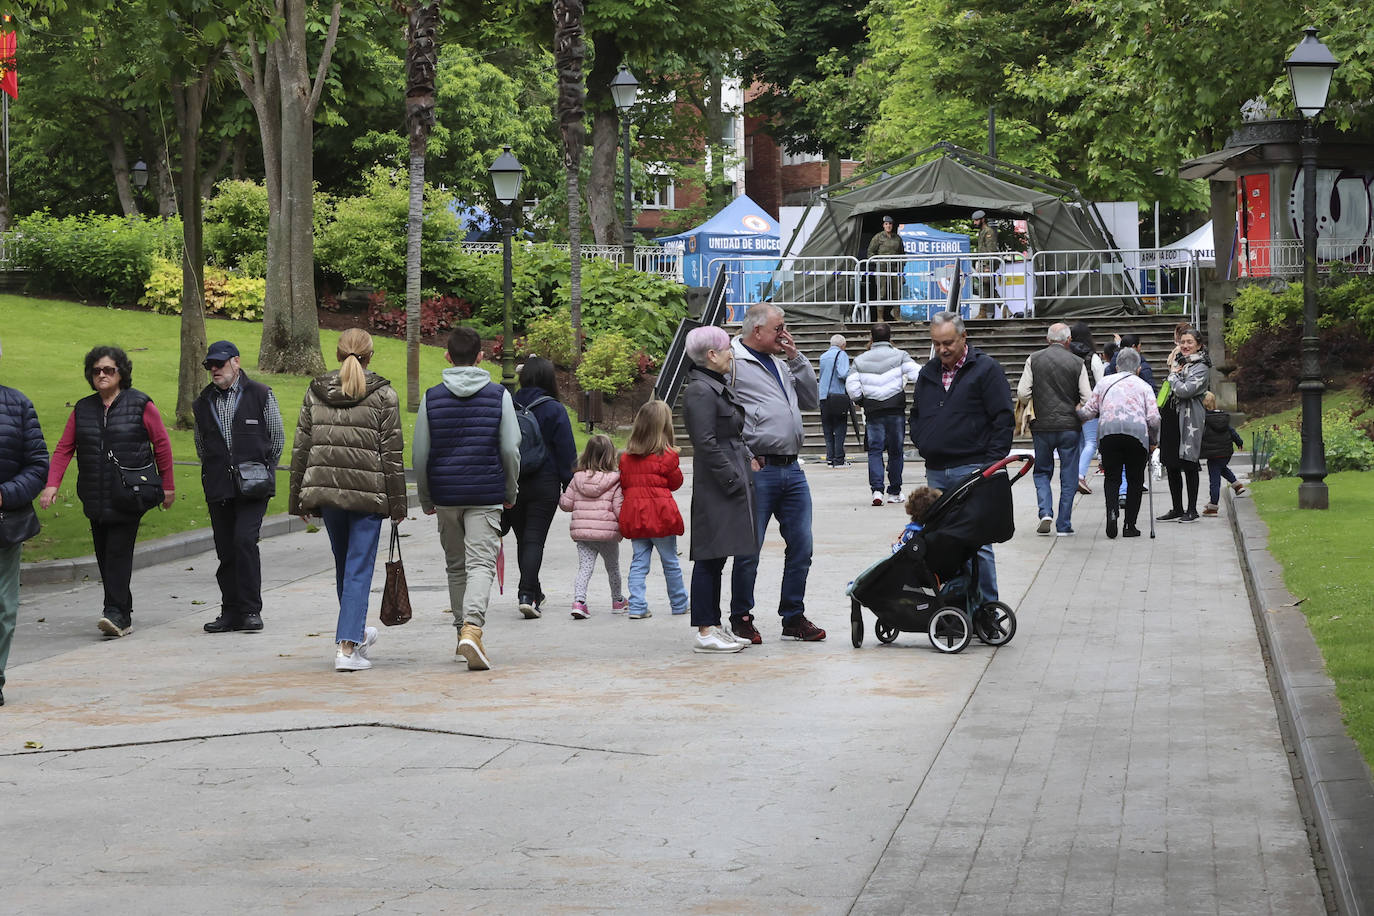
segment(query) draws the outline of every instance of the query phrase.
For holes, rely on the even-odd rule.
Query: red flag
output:
[[[13,31],[0,33],[0,90],[17,99],[17,34]]]

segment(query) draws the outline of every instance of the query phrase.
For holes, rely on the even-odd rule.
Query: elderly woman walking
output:
[[[693,563],[690,599],[691,624],[698,628],[693,651],[704,653],[738,652],[750,643],[721,626],[722,573],[727,558],[752,555],[759,550],[755,535],[753,476],[751,471],[760,465],[751,456],[742,439],[745,419],[744,408],[734,397],[726,380],[733,360],[730,337],[720,327],[708,326],[690,330],[685,341],[686,353],[693,363],[684,395],[685,426],[693,446],[690,557]]]
[[[383,518],[388,517],[397,525],[408,511],[398,397],[387,379],[367,369],[373,354],[372,336],[359,329],[349,329],[340,336],[336,352],[341,368],[314,379],[305,396],[294,441],[290,473],[289,512],[306,519],[312,513],[322,517],[336,562],[336,591],[339,602],[336,636],[335,670],[354,671],[371,668],[369,653],[378,631],[366,625],[370,590]]]
[[[97,346],[84,356],[84,376],[95,393],[77,401],[52,457],[46,486],[40,494],[40,506],[46,510],[56,502],[59,486],[74,455],[78,466],[77,494],[89,523],[104,594],[103,612],[96,625],[107,637],[118,638],[132,632],[133,599],[130,587],[135,542],[143,514],[159,502],[164,509],[174,502],[173,468],[170,441],[159,412],[148,395],[132,387],[132,363],[123,349],[114,346]],[[162,489],[150,485],[146,502],[124,485],[130,472],[140,471],[151,482],[154,464]]]
[[[1105,376],[1097,385],[1087,403],[1077,411],[1081,420],[1098,418],[1102,463],[1105,474],[1106,530],[1108,538],[1115,538],[1118,532],[1119,494],[1124,472],[1126,489],[1125,518],[1121,534],[1125,537],[1140,537],[1137,521],[1143,489],[1144,472],[1149,453],[1159,435],[1160,417],[1153,388],[1138,376],[1141,358],[1137,350],[1124,349],[1116,357],[1117,372]]]

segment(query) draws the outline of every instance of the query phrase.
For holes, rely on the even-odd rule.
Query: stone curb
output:
[[[139,569],[174,561],[214,549],[213,532],[208,527],[136,544],[132,567]],[[95,555],[21,564],[20,586],[48,585],[97,579],[100,575]],[[268,538],[306,530],[307,525],[297,517],[285,513],[264,518],[259,538]],[[418,498],[412,491],[409,495],[409,506],[413,509],[418,507]]]
[[[1324,859],[1337,912],[1351,916],[1374,913],[1374,871],[1367,867],[1374,858],[1374,779],[1355,742],[1347,735],[1333,683],[1326,672],[1323,659],[1295,598],[1284,588],[1281,567],[1268,551],[1268,531],[1251,500],[1235,500],[1228,491],[1231,524],[1259,635],[1267,655],[1276,698],[1287,721],[1283,723],[1303,779],[1296,780],[1320,841],[1319,859]]]

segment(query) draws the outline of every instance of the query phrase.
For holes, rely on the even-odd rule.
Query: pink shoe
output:
[[[621,598],[623,599],[613,600],[611,607],[613,614],[620,614],[624,613],[628,610],[629,604],[627,599]]]
[[[571,616],[576,619],[586,619],[590,616],[590,612],[585,602],[575,600],[572,604]]]

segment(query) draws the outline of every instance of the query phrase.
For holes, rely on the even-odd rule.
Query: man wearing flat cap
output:
[[[211,381],[193,403],[195,441],[219,565],[216,575],[223,599],[219,617],[203,626],[207,633],[262,630],[261,564],[258,546],[261,525],[275,485],[275,472],[285,441],[283,424],[276,398],[269,386],[250,380],[241,369],[239,349],[231,342],[223,339],[210,345],[203,365],[211,373]]]
[[[897,260],[883,260],[870,265],[870,271],[874,276],[874,300],[880,303],[880,313],[874,320],[896,320],[902,291],[902,275],[905,262]],[[882,218],[882,230],[873,236],[868,247],[868,257],[900,255],[904,253],[904,245],[897,231],[894,217],[885,214]]]

